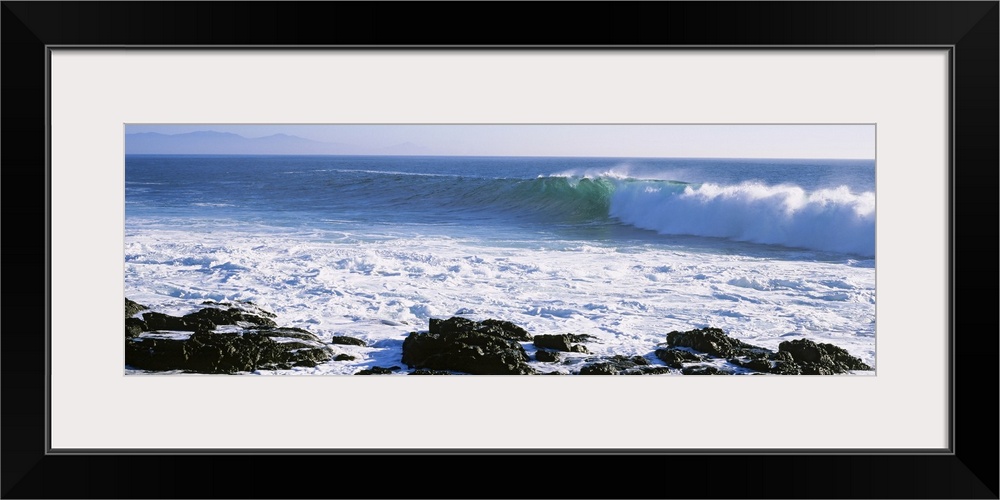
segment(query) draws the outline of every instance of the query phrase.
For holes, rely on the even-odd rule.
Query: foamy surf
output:
[[[350,374],[367,367],[398,365],[402,341],[409,332],[426,330],[430,319],[457,316],[510,321],[537,335],[579,334],[592,336],[591,356],[642,356],[658,364],[651,351],[673,330],[714,327],[752,344],[773,350],[786,340],[804,339],[835,344],[875,367],[874,169],[864,165],[802,166],[783,163],[768,170],[756,162],[660,161],[653,166],[596,159],[267,157],[127,157],[126,170],[125,296],[161,311],[185,314],[202,301],[251,301],[276,314],[279,325],[305,329],[325,339],[343,335],[363,339],[368,345],[337,347],[356,359],[276,372],[294,374]],[[568,372],[568,366],[534,362],[538,371]]]

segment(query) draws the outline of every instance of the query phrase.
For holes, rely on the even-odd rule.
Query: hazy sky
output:
[[[661,157],[772,158],[850,158],[871,159],[875,157],[875,125],[213,125],[202,125],[126,125],[126,133],[155,132],[166,134],[179,134],[197,131],[231,132],[249,138],[286,134],[313,140],[350,146],[364,154],[382,154],[400,144],[411,143],[428,155]]]

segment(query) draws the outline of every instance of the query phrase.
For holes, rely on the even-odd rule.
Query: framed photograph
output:
[[[243,482],[242,468],[293,465],[304,475],[342,470],[361,488],[350,496],[449,496],[448,491],[384,483],[385,468],[400,459],[474,476],[480,456],[534,465],[581,458],[622,474],[646,460],[660,470],[639,496],[997,498],[996,427],[981,428],[974,416],[996,406],[958,380],[995,381],[996,335],[963,338],[958,331],[996,331],[956,312],[958,272],[974,262],[959,255],[956,219],[994,219],[997,164],[997,3],[687,4],[579,5],[580,16],[607,19],[609,11],[651,39],[622,34],[612,47],[573,27],[557,42],[518,44],[493,29],[405,24],[403,20],[490,9],[472,4],[357,4],[4,2],[4,159],[10,186],[36,185],[46,197],[8,205],[8,215],[41,213],[6,250],[46,270],[36,293],[10,300],[4,339],[4,455],[3,496],[301,496],[297,486],[265,488]],[[172,468],[210,473],[217,492],[199,491]],[[573,497],[593,494],[592,486],[557,484],[539,490]],[[539,34],[548,23],[526,24],[518,3],[498,15]],[[50,481],[75,473],[87,460],[88,481]],[[490,492],[515,497],[524,485],[510,483]],[[695,33],[689,20],[710,17],[719,21]],[[751,31],[733,29],[746,19],[760,20]],[[765,375],[696,378],[692,374]],[[404,378],[401,374],[472,375]],[[154,481],[134,481],[156,469]]]
[[[876,375],[875,236],[876,124],[277,124],[233,125],[125,124],[125,375],[612,375]],[[389,66],[426,58],[425,66],[456,57],[409,53],[394,62],[374,54],[372,59]],[[651,58],[641,65],[682,66],[682,59]],[[345,68],[351,63],[323,56],[314,65]],[[477,56],[493,70],[509,55]],[[600,57],[587,60],[588,65],[608,65]]]

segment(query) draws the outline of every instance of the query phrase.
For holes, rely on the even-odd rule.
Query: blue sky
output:
[[[326,143],[337,143],[357,154],[391,154],[394,150],[409,155],[415,150],[432,155],[508,156],[685,157],[734,158],[856,158],[871,159],[875,157],[875,125],[218,125],[126,125],[126,134],[152,132],[172,135],[200,131],[230,132],[249,138],[286,134]]]

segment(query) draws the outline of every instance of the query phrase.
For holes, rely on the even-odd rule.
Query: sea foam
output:
[[[689,185],[679,188],[632,182],[618,184],[611,198],[609,213],[623,222],[644,229],[654,230],[662,234],[717,237],[750,242],[855,254],[868,257],[875,256],[875,193],[853,193],[845,186],[808,192],[800,187],[792,185],[769,186],[757,183],[745,183],[734,185],[702,184],[698,186]]]

